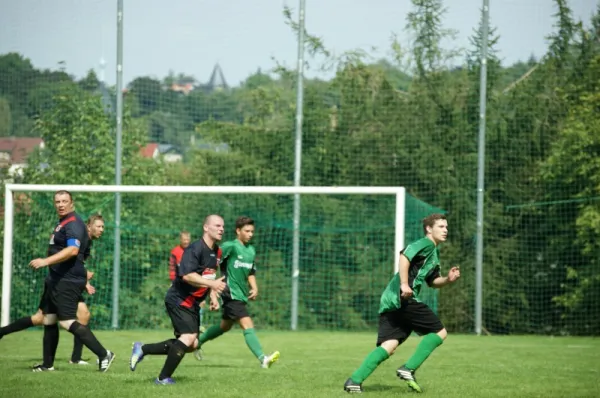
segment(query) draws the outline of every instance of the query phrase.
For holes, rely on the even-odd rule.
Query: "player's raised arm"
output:
[[[447,285],[457,281],[460,277],[460,272],[459,267],[452,267],[447,276],[444,277],[440,275],[439,268],[435,271],[438,272],[435,274],[427,281],[430,287],[437,288],[441,288]]]

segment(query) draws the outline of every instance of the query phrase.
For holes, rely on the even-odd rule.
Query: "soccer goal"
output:
[[[358,330],[373,326],[376,318],[379,295],[398,265],[399,253],[407,239],[415,239],[422,234],[419,220],[437,209],[408,195],[403,187],[305,187],[241,186],[153,186],[47,185],[7,184],[5,189],[1,324],[6,325],[9,321],[36,311],[47,270],[33,271],[28,266],[30,259],[45,256],[48,238],[57,219],[53,206],[53,192],[64,189],[73,193],[76,211],[85,219],[96,212],[104,216],[106,228],[104,236],[94,243],[91,257],[85,266],[96,274],[92,281],[97,293],[85,299],[93,308],[95,328],[166,328],[168,321],[164,315],[163,299],[170,282],[168,278],[169,251],[179,243],[179,231],[190,231],[193,240],[200,238],[204,216],[218,213],[225,218],[225,239],[233,239],[235,218],[244,215],[252,217],[256,223],[255,245],[259,299],[252,303],[253,318],[262,328],[285,329],[335,329]],[[299,215],[294,212],[294,198],[297,194],[300,202]],[[115,217],[115,200],[118,193],[120,217]],[[437,306],[436,296],[432,290],[429,305]]]

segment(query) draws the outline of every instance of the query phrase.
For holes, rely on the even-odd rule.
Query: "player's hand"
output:
[[[29,264],[30,267],[37,270],[38,269],[47,266],[45,259],[39,258],[32,260]]]
[[[254,290],[255,289],[251,289],[249,293],[248,299],[251,300],[255,300],[258,295],[258,289]]]
[[[226,284],[223,280],[223,278],[221,278],[221,279],[213,281],[213,286],[210,288],[214,291],[219,294],[223,292],[227,285]]]
[[[219,299],[219,295],[213,290],[211,288],[210,295],[210,301],[209,310],[211,311],[215,311],[219,309],[220,307]],[[204,301],[203,304],[205,303]]]
[[[401,284],[401,298],[404,299],[409,299],[413,296],[413,292],[409,285],[407,284]]]
[[[88,294],[92,295],[96,293],[95,287],[88,283],[86,285],[86,290]]]
[[[453,267],[449,270],[448,275],[448,281],[450,282],[454,282],[460,278],[460,271],[459,267]]]

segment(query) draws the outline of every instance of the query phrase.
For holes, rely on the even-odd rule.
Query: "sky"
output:
[[[207,82],[215,64],[219,63],[229,84],[234,86],[259,69],[266,72],[275,65],[273,58],[290,68],[296,66],[298,49],[295,35],[285,23],[282,11],[286,5],[297,11],[300,0],[124,0],[123,27],[123,74],[125,85],[138,76],[149,76],[162,79],[171,71],[193,76],[201,82]],[[35,67],[57,69],[59,62],[65,61],[67,73],[81,79],[92,67],[110,85],[116,82],[117,40],[116,17],[118,0],[0,0],[0,53],[17,52],[30,59]],[[390,54],[390,37],[395,33],[403,46],[409,45],[409,37],[405,28],[407,15],[411,8],[409,0],[306,0],[306,28],[309,33],[322,38],[327,48],[338,54],[358,48],[367,50],[379,58]],[[530,55],[542,56],[548,47],[545,37],[553,31],[554,0],[489,0],[491,25],[496,27],[500,39],[497,48],[505,65],[528,59]],[[443,27],[458,31],[455,41],[446,44],[461,48],[469,48],[469,38],[480,21],[482,0],[444,0],[447,11]],[[569,0],[574,16],[588,24],[598,0]],[[329,77],[308,69],[307,76]],[[100,66],[101,57],[107,62],[104,70]]]

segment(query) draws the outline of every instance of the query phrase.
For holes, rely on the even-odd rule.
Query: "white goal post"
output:
[[[54,192],[60,190],[66,190],[72,192],[107,193],[162,193],[221,194],[278,194],[301,195],[391,195],[395,196],[395,219],[394,272],[398,271],[400,251],[404,245],[405,223],[405,200],[406,192],[404,187],[317,187],[303,186],[299,187],[287,186],[154,186],[132,185],[44,185],[22,184],[5,184],[4,222],[4,237],[1,314],[0,325],[5,327],[10,321],[13,248],[14,210],[13,192]],[[299,266],[296,260],[292,266],[292,326],[297,321],[298,295],[298,287],[300,271]],[[113,274],[117,279],[114,284],[117,289],[112,293],[118,297],[118,269],[115,269]],[[294,220],[295,234],[299,224],[299,220]],[[293,259],[298,259],[298,253],[294,253]],[[114,267],[118,267],[117,260]],[[119,311],[117,305],[114,310]]]

